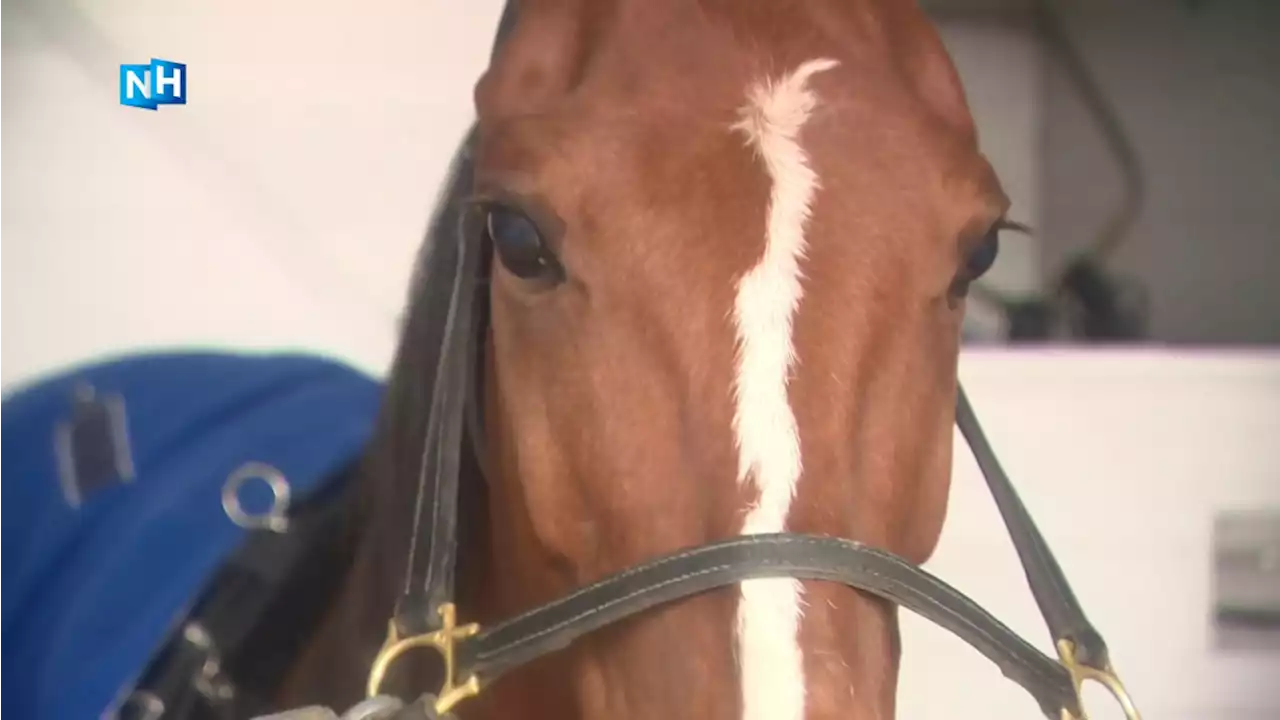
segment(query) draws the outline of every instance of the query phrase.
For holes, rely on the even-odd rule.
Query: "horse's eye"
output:
[[[524,280],[557,282],[563,279],[563,268],[547,244],[539,227],[523,211],[511,206],[500,204],[492,204],[485,207],[485,230],[502,264],[510,273]]]
[[[989,271],[997,258],[999,247],[999,232],[1011,226],[1002,221],[991,228],[979,244],[971,249],[965,259],[963,267],[958,270],[949,290],[949,295],[954,299],[959,299],[967,296],[971,284]]]
[[[1002,228],[998,225],[990,230],[979,245],[971,251],[966,262],[965,274],[968,280],[973,281],[983,276],[993,265],[997,257],[999,249],[999,232]]]

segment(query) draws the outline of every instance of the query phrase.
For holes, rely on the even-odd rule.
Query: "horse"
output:
[[[909,0],[791,0],[758,4],[717,0],[526,0],[505,10],[491,62],[475,87],[476,119],[446,182],[416,268],[378,425],[345,519],[346,556],[327,570],[333,590],[273,697],[276,709],[314,704],[340,708],[397,690],[422,717],[785,720],[893,717],[900,656],[898,606],[910,607],[965,638],[1032,693],[1048,717],[1083,717],[1080,683],[1099,680],[1137,717],[1093,629],[985,441],[956,377],[966,290],[994,263],[1003,230],[1016,226],[1009,201],[983,153],[958,75],[931,21]],[[954,589],[921,570],[937,544],[947,511],[954,426],[959,425],[985,473],[1055,639],[1058,659],[1040,653]]]

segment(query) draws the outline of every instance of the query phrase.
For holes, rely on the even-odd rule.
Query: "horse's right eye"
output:
[[[561,282],[564,278],[564,269],[548,245],[540,228],[524,211],[509,205],[496,203],[485,206],[485,231],[504,267],[513,275],[523,280],[536,281]]]

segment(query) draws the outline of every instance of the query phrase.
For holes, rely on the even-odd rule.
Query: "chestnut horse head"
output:
[[[468,618],[487,625],[567,594],[580,586],[662,554],[738,535],[787,531],[856,539],[921,564],[939,540],[949,489],[960,330],[967,286],[991,264],[1008,202],[981,151],[956,71],[933,28],[913,2],[898,0],[794,0],[786,2],[631,0],[584,2],[525,0],[478,85],[474,155],[462,188],[492,248],[479,364],[478,447],[485,469],[465,468],[458,603]],[[462,717],[763,720],[893,717],[899,652],[896,607],[841,585],[769,577],[698,595],[617,623],[513,672],[458,711]],[[371,588],[395,589],[412,529],[403,522],[418,485],[453,262],[441,246],[456,230],[439,218],[417,279],[364,501],[372,526],[347,596],[363,630],[348,635],[365,662],[391,603]],[[317,650],[298,673],[319,684],[327,666]]]
[[[474,186],[494,249],[484,387],[490,487],[488,553],[471,597],[481,622],[497,621],[654,556],[736,534],[788,531],[854,538],[923,563],[939,538],[949,489],[959,336],[967,283],[989,266],[1008,202],[979,146],[957,74],[933,27],[913,3],[896,0],[811,0],[776,3],[616,0],[612,2],[526,2],[476,90],[478,133]],[[498,717],[520,717],[524,708],[546,708],[547,717],[783,720],[892,716],[899,654],[896,609],[841,585],[763,578],[666,607],[593,635],[571,650],[512,676],[475,704]]]

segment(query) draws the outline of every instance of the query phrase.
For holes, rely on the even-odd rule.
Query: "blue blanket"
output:
[[[226,478],[250,462],[269,464],[287,479],[294,502],[307,498],[356,460],[370,437],[382,389],[380,383],[338,363],[314,357],[176,353],[138,355],[78,368],[23,388],[3,401],[3,491],[0,571],[2,575],[3,713],[8,718],[67,720],[99,717],[127,694],[168,635],[188,611],[220,564],[242,543],[248,531],[231,521],[221,505]],[[81,447],[79,472],[57,439],[71,417],[76,389],[91,388],[96,398],[122,401],[116,436],[124,452],[112,455],[112,444],[91,441],[104,435],[101,423],[76,436],[89,439],[88,452]],[[91,479],[104,465],[124,470],[105,481]]]

